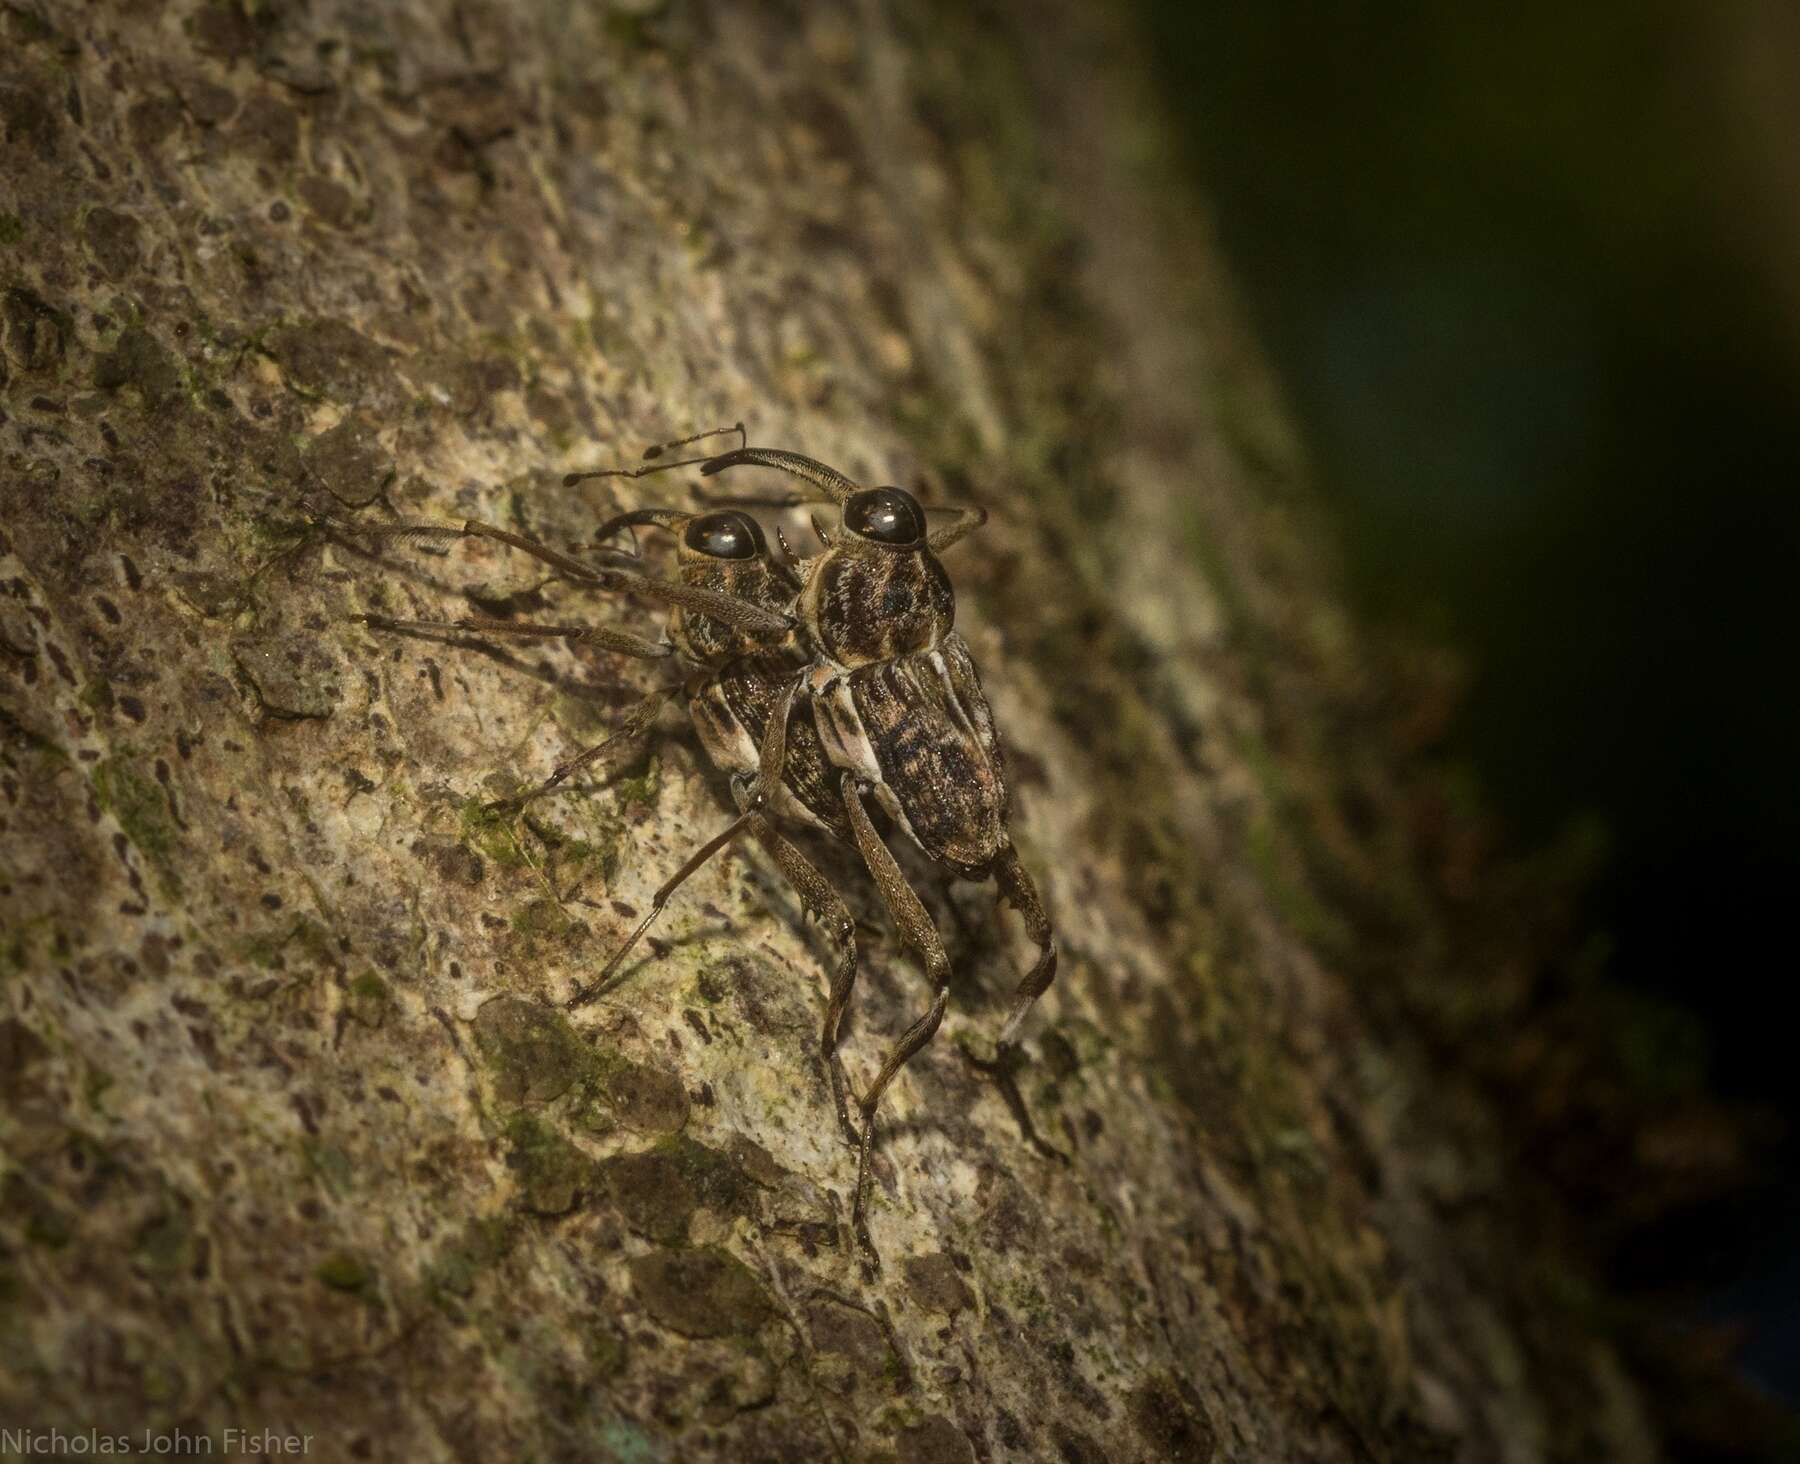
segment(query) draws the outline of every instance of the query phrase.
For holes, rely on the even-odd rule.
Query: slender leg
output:
[[[474,538],[485,538],[519,549],[558,570],[562,576],[580,582],[596,582],[602,573],[592,566],[522,535],[474,520],[466,520],[461,524],[433,524],[412,522],[374,525],[356,524],[336,525],[336,531],[346,537],[372,542],[385,541],[418,544]]]
[[[400,631],[477,634],[487,636],[556,639],[595,645],[603,649],[644,659],[663,659],[673,654],[674,646],[607,627],[510,622],[471,617],[443,620],[405,620],[370,614],[351,616],[373,628]]]
[[[1054,932],[1035,886],[1010,843],[995,862],[994,871],[1002,898],[1021,914],[1028,933],[1039,946],[1039,958],[1016,987],[1012,1007],[999,1038],[1001,1047],[1013,1045],[1025,1017],[1036,1001],[1053,983],[1057,965],[1057,946]]]
[[[860,1151],[862,1138],[848,1116],[848,1084],[838,1049],[842,1016],[848,1004],[857,970],[854,922],[840,895],[809,860],[765,819],[757,818],[751,824],[752,831],[786,878],[800,895],[805,909],[824,925],[841,952],[838,966],[831,975],[828,1002],[821,1035],[821,1057],[826,1067],[840,1124],[851,1146]]]
[[[576,991],[566,1004],[570,1009],[586,1004],[606,989],[620,965],[660,914],[675,890],[759,816],[780,784],[785,764],[788,722],[799,688],[798,678],[789,685],[773,712],[759,748],[758,774],[741,813],[723,830],[705,843],[653,894],[651,908],[593,981]]]
[[[349,528],[340,532],[371,540],[390,539],[414,543],[479,537],[515,547],[557,570],[564,578],[599,589],[643,595],[697,611],[754,634],[779,638],[794,627],[794,618],[735,596],[697,586],[659,580],[625,570],[587,564],[526,537],[473,519],[458,525],[404,524]]]
[[[607,650],[648,659],[661,659],[671,655],[674,648],[665,642],[653,642],[626,632],[601,627],[569,626],[494,621],[470,617],[444,621],[404,620],[366,614],[351,617],[377,629],[524,637],[564,640],[598,645]],[[547,780],[528,792],[488,803],[490,809],[515,811],[556,788],[565,780],[616,747],[633,741],[649,728],[672,692],[664,689],[650,695],[630,712],[622,725],[598,743],[558,765]]]
[[[863,1129],[853,1219],[860,1243],[873,1254],[866,1227],[865,1198],[876,1111],[883,1092],[904,1065],[932,1039],[944,1016],[948,1000],[949,960],[930,916],[872,825],[853,774],[844,772],[839,786],[856,844],[905,943],[920,956],[935,992],[931,1006],[898,1040],[860,1104]]]
[[[1009,845],[992,866],[1003,899],[1022,913],[1029,935],[1039,944],[1039,958],[1016,987],[1013,1007],[997,1044],[995,1059],[987,1062],[966,1051],[963,1056],[970,1065],[995,1081],[1026,1142],[1042,1156],[1067,1165],[1069,1156],[1039,1136],[1016,1078],[1025,1059],[1015,1040],[1018,1028],[1034,1003],[1055,978],[1057,955],[1055,936],[1037,892],[1014,849]]]
[[[601,741],[559,764],[545,781],[527,792],[490,803],[489,808],[517,813],[528,803],[551,792],[576,773],[589,766],[615,748],[630,745],[648,730],[672,694],[671,690],[662,690],[652,694],[631,711],[623,723]]]

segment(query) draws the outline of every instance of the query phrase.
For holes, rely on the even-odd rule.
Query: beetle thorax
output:
[[[928,548],[893,550],[850,541],[836,545],[809,563],[798,609],[815,643],[828,658],[842,667],[852,668],[935,648],[954,626],[954,597],[947,574]]]
[[[678,565],[682,583],[727,594],[770,609],[782,609],[791,601],[793,592],[777,578],[766,558],[722,560],[684,554]],[[734,627],[702,613],[675,607],[669,616],[668,637],[689,660],[705,665],[718,665],[735,658],[773,651],[767,638]]]

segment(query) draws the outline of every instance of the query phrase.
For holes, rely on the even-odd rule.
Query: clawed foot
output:
[[[823,1058],[841,1132],[858,1161],[851,1218],[852,1229],[857,1243],[863,1253],[870,1278],[880,1270],[881,1263],[868,1229],[866,1215],[866,1199],[869,1180],[870,1157],[874,1139],[874,1114],[861,1098],[855,1101],[863,1122],[860,1131],[851,1118],[849,1110],[853,1092],[841,1058],[835,1051]]]
[[[611,983],[608,977],[580,987],[564,1002],[564,1010],[574,1010],[586,1005],[603,993]]]
[[[1041,1156],[1065,1165],[1072,1163],[1071,1156],[1043,1139],[1035,1128],[1016,1077],[1025,1060],[1021,1048],[1015,1043],[1002,1043],[997,1046],[995,1058],[990,1061],[980,1058],[966,1047],[960,1048],[965,1062],[994,1081],[1013,1115],[1027,1144]]]

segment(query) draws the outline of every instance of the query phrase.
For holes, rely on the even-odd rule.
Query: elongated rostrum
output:
[[[691,855],[655,893],[650,908],[597,975],[567,1002],[577,1008],[609,988],[623,962],[682,882],[725,845],[746,833],[762,847],[838,945],[819,1045],[842,1128],[859,1157],[852,1216],[859,1242],[873,1255],[866,1224],[866,1195],[879,1099],[898,1072],[937,1033],[948,1003],[950,966],[941,937],[871,818],[870,801],[936,865],[965,880],[995,879],[1000,897],[1019,910],[1039,955],[1018,984],[999,1041],[1003,1056],[1056,971],[1056,938],[1041,900],[1012,843],[1005,759],[968,645],[954,629],[954,592],[938,554],[985,522],[985,510],[958,507],[934,530],[918,500],[899,487],[864,488],[834,469],[796,452],[750,446],[739,423],[737,448],[715,454],[671,460],[667,452],[722,433],[706,433],[649,449],[641,465],[568,475],[570,485],[590,477],[640,477],[693,465],[706,477],[743,465],[776,469],[815,493],[764,501],[768,507],[809,507],[821,551],[805,557],[771,551],[761,523],[741,506],[698,511],[645,506],[617,515],[597,529],[598,563],[474,520],[455,526],[403,524],[351,531],[363,538],[490,538],[532,555],[573,585],[652,596],[670,607],[664,639],[654,640],[609,627],[488,620],[425,621],[362,617],[374,626],[396,630],[565,639],[644,659],[674,658],[686,672],[683,686],[653,691],[609,737],[560,764],[544,782],[508,803],[516,809],[644,735],[677,689],[711,761],[729,777],[739,814]],[[780,831],[781,823],[812,827],[858,852],[900,934],[924,966],[934,994],[928,1006],[898,1039],[850,1114],[850,1086],[839,1052],[840,1027],[858,969],[854,922],[832,882]],[[603,548],[629,528],[665,529],[675,540],[677,578],[663,581],[637,572],[635,557]]]

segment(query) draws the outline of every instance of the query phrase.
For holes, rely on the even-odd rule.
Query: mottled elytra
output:
[[[606,740],[570,758],[514,805],[542,795],[646,732],[678,688],[709,759],[730,779],[739,814],[695,851],[654,894],[650,908],[597,975],[568,1000],[577,1007],[609,989],[627,956],[685,879],[743,833],[756,839],[838,944],[819,1048],[844,1132],[859,1153],[853,1216],[859,1242],[873,1255],[864,1213],[879,1099],[898,1072],[936,1034],[948,1004],[949,961],[933,922],[875,826],[870,800],[934,863],[964,880],[996,879],[1000,896],[1020,912],[1040,954],[1018,985],[1000,1039],[1003,1058],[1030,1008],[1055,977],[1056,943],[1045,909],[1013,846],[1008,824],[1010,798],[999,737],[969,649],[954,629],[955,596],[938,554],[986,521],[981,508],[935,510],[952,516],[935,530],[917,499],[899,487],[864,488],[833,468],[792,451],[751,447],[740,425],[648,449],[641,465],[567,476],[636,478],[693,465],[706,477],[739,466],[768,467],[798,479],[823,497],[763,501],[767,507],[810,507],[822,550],[807,556],[771,552],[761,524],[741,507],[688,511],[650,506],[620,513],[598,528],[597,547],[638,526],[665,529],[675,540],[677,578],[666,582],[621,568],[600,567],[488,525],[387,527],[367,532],[384,538],[487,537],[522,549],[576,585],[654,596],[670,606],[664,641],[604,628],[479,620],[369,622],[389,629],[564,638],[647,659],[674,657],[687,671],[683,685],[654,691]],[[870,873],[905,944],[922,961],[933,989],[932,1001],[900,1037],[858,1102],[860,1132],[850,1117],[838,1036],[858,968],[853,921],[832,883],[778,829],[780,822],[811,827],[854,849]],[[669,461],[669,450],[731,432],[739,446],[718,454]]]

